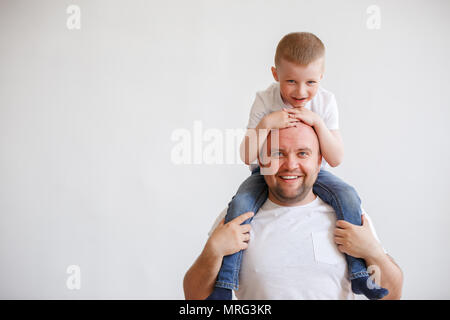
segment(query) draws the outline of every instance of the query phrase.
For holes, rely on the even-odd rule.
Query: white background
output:
[[[327,47],[327,70],[322,85],[336,95],[340,112],[340,123],[346,150],[345,162],[334,172],[356,187],[384,245],[404,271],[404,299],[450,298],[449,251],[450,207],[448,203],[450,166],[449,135],[450,1],[363,1],[248,1],[181,1],[33,1],[1,0],[0,8],[0,298],[76,299],[109,298],[183,299],[182,282],[184,274],[200,252],[213,222],[249,173],[245,165],[176,165],[171,161],[172,133],[182,127],[192,132],[194,120],[201,120],[204,129],[244,129],[256,91],[265,89],[273,80],[270,72],[276,45],[284,34],[294,31],[310,31],[319,36]],[[81,8],[81,30],[68,30],[66,9],[73,3]],[[381,30],[368,30],[366,8],[375,4],[381,9]],[[69,290],[66,284],[70,264],[81,267],[81,290]]]

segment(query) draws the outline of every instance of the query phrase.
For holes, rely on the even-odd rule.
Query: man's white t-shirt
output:
[[[279,83],[276,82],[272,84],[265,90],[257,92],[254,102],[251,108],[247,129],[254,129],[259,123],[264,116],[273,112],[281,110],[284,108],[292,108],[292,106],[284,103],[281,96]],[[317,93],[311,100],[306,103],[305,108],[311,110],[322,118],[326,126],[330,130],[339,130],[339,121],[337,104],[334,94],[319,86]],[[326,161],[322,158],[322,168],[325,168],[327,165]],[[249,167],[252,170],[257,167],[257,164],[253,164]]]
[[[333,239],[333,233],[336,222],[336,215],[334,209],[318,197],[314,201],[302,206],[288,207],[277,205],[268,199],[254,217],[251,223],[250,239],[248,247],[243,254],[239,280],[239,290],[235,292],[236,297],[241,300],[268,299],[272,300],[283,299],[294,300],[329,299],[364,299],[364,296],[357,296],[352,293],[345,256],[338,249]],[[226,214],[226,208],[216,220],[209,234],[210,234]],[[369,217],[366,213],[365,218],[369,223],[375,238],[379,241]]]

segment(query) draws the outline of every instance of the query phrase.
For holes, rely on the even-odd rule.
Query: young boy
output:
[[[313,189],[314,193],[334,208],[338,220],[344,220],[357,225],[361,225],[361,202],[354,188],[350,186],[326,170],[327,163],[334,168],[341,163],[343,155],[343,145],[339,130],[337,105],[333,94],[319,86],[324,70],[325,48],[321,40],[311,33],[300,32],[289,34],[283,37],[277,46],[275,58],[275,65],[272,69],[273,77],[277,81],[264,91],[258,92],[250,113],[247,133],[241,145],[241,154],[246,164],[251,165],[252,174],[239,188],[228,207],[225,223],[248,211],[257,212],[267,198],[267,186],[258,166],[254,163],[267,136],[254,142],[248,137],[255,137],[255,131],[277,129],[294,126],[301,121],[313,127],[318,137],[323,158],[322,166]],[[224,257],[216,282],[214,291],[207,299],[219,299],[228,300],[232,298],[231,289],[237,290],[242,251]],[[364,260],[346,255],[352,290],[355,294],[363,294],[370,299],[379,299],[388,294],[387,290],[375,285],[369,277]],[[250,223],[251,218],[243,223]]]

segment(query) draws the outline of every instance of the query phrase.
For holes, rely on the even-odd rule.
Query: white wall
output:
[[[193,133],[194,120],[200,120],[204,129],[239,129],[245,127],[249,110],[256,91],[266,88],[272,81],[270,70],[277,41],[285,34],[294,31],[309,31],[318,35],[327,46],[327,71],[323,85],[337,96],[346,151],[345,161],[335,172],[357,188],[385,247],[401,266],[405,274],[404,299],[450,298],[450,275],[446,272],[450,262],[449,237],[450,213],[448,201],[450,164],[449,129],[450,104],[445,95],[449,92],[450,20],[449,1],[389,1],[385,0],[323,1],[208,1],[93,1],[89,0],[33,1],[1,0],[0,8],[0,298],[78,299],[109,298],[183,299],[182,278],[202,248],[210,226],[249,172],[244,165],[175,165],[172,160],[172,133],[182,127]],[[66,8],[73,4],[81,8],[81,30],[68,30]],[[75,264],[81,269],[81,289],[68,290],[66,268]],[[365,9],[375,4],[381,9],[381,28],[373,31],[365,25],[370,16]]]

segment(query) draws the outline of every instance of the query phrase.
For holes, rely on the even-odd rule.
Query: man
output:
[[[199,257],[185,275],[184,288],[186,299],[205,299],[212,293],[223,256],[245,249],[242,261],[240,276],[240,287],[236,293],[237,299],[354,299],[347,273],[347,267],[343,253],[365,260],[376,282],[390,292],[384,299],[400,299],[403,279],[401,270],[386,253],[377,238],[367,213],[363,217],[363,226],[358,226],[342,221],[336,221],[335,211],[313,193],[312,188],[320,168],[322,158],[317,137],[313,129],[304,123],[294,127],[279,130],[279,146],[271,147],[269,136],[267,146],[272,173],[263,175],[269,190],[268,198],[250,224],[240,225],[254,214],[250,212],[224,224],[225,209],[216,221],[216,225]],[[263,158],[260,163],[268,163]]]

